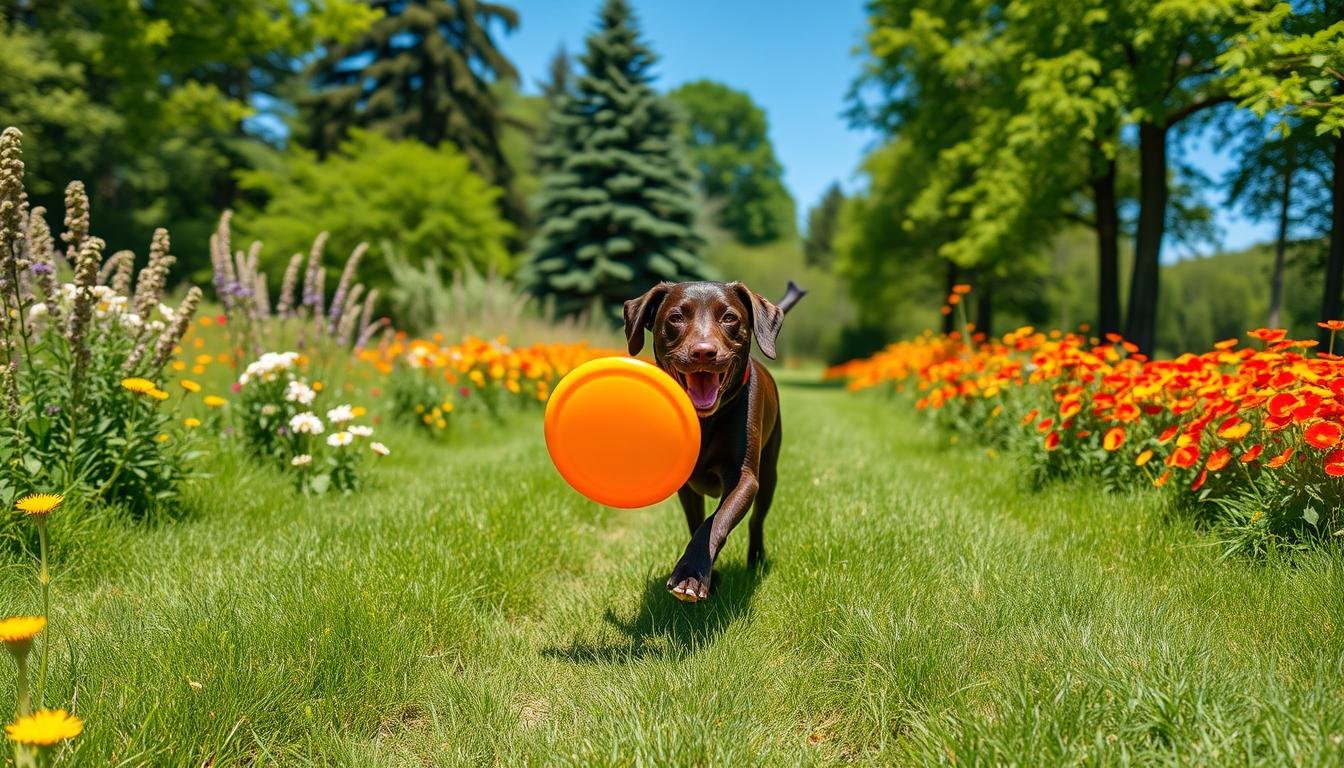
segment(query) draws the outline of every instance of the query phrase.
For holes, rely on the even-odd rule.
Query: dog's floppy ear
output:
[[[655,286],[638,298],[629,300],[624,303],[624,325],[629,354],[633,356],[638,354],[644,346],[644,331],[652,327],[653,319],[673,283],[663,282]]]
[[[776,339],[784,318],[784,312],[774,304],[755,293],[742,283],[735,282],[728,285],[736,293],[750,313],[752,325],[757,343],[764,355],[773,360],[776,356]]]

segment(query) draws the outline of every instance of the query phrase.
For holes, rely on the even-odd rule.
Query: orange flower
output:
[[[1037,430],[1043,433],[1049,431],[1054,425],[1054,418],[1044,418],[1037,425]]]
[[[955,306],[961,302],[961,296],[957,294],[952,294],[947,297],[947,304]]]
[[[1306,441],[1315,448],[1322,449],[1327,449],[1336,445],[1344,435],[1344,431],[1338,424],[1333,422],[1324,421],[1314,423],[1306,429],[1304,436]]]
[[[1021,422],[1023,426],[1031,425],[1035,421],[1039,414],[1039,410],[1034,408],[1024,416]]]
[[[1263,444],[1255,444],[1250,448],[1243,452],[1239,458],[1242,463],[1248,463],[1254,460],[1260,456],[1263,450]]]
[[[1182,468],[1191,468],[1197,463],[1200,456],[1199,446],[1191,444],[1178,447],[1176,451],[1168,457],[1166,461],[1167,465]]]
[[[1126,435],[1123,427],[1113,427],[1106,432],[1103,439],[1103,446],[1106,451],[1112,452],[1118,449],[1124,442]]]
[[[1294,452],[1293,448],[1289,447],[1266,463],[1268,467],[1277,469],[1287,463],[1291,458]]]
[[[972,289],[969,284],[955,284],[952,289],[954,294],[963,295],[969,293]]]
[[[1334,332],[1344,330],[1344,320],[1330,320],[1317,323],[1318,327]]]
[[[1175,437],[1179,430],[1179,425],[1173,425],[1161,433],[1158,438],[1159,443],[1164,444],[1170,441],[1174,437]]]
[[[1052,451],[1058,448],[1061,440],[1060,434],[1057,432],[1051,432],[1045,439],[1044,446],[1047,451]]]
[[[1060,415],[1062,419],[1068,419],[1078,414],[1082,408],[1081,400],[1077,398],[1068,398],[1061,403],[1060,410]]]
[[[1234,416],[1225,420],[1220,426],[1217,433],[1219,437],[1231,441],[1237,441],[1243,438],[1249,433],[1252,425],[1248,422],[1243,421],[1238,417]]]
[[[1210,454],[1205,466],[1206,470],[1216,472],[1224,468],[1231,461],[1231,453],[1228,448],[1224,447],[1216,450]]]
[[[1261,341],[1267,343],[1271,343],[1279,341],[1285,338],[1287,331],[1284,329],[1269,329],[1261,328],[1249,332],[1248,335]]]
[[[1290,393],[1280,393],[1271,397],[1267,405],[1268,410],[1273,417],[1278,418],[1288,417],[1297,404],[1297,396]]]
[[[1163,486],[1170,478],[1171,474],[1171,470],[1166,470],[1163,474],[1153,481],[1154,486],[1159,487]]]

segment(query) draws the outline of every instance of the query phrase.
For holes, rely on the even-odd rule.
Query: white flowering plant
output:
[[[386,456],[391,452],[384,444],[371,440],[374,432],[371,426],[356,422],[367,413],[364,408],[346,403],[338,404],[323,411],[318,401],[322,399],[320,385],[308,381],[301,371],[303,358],[296,352],[268,352],[248,365],[238,380],[241,401],[239,434],[251,452],[275,462],[280,468],[293,474],[297,488],[304,493],[323,493],[329,490],[349,492],[359,487],[361,470],[370,454],[376,457]]]

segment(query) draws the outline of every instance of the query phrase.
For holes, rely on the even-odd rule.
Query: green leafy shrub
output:
[[[29,210],[24,189],[19,130],[8,128],[0,138],[0,508],[27,491],[59,489],[67,495],[105,500],[139,514],[174,498],[182,480],[189,475],[193,451],[185,433],[172,428],[177,404],[192,392],[158,383],[191,321],[202,294],[193,286],[176,310],[162,303],[168,271],[173,262],[166,230],[155,231],[147,265],[136,274],[133,253],[123,250],[103,260],[104,241],[89,235],[88,201],[81,183],[71,182],[66,194],[65,254],[56,249],[41,207]]]
[[[247,236],[264,242],[272,259],[308,250],[314,229],[331,232],[330,245],[339,252],[352,252],[361,241],[390,244],[414,253],[441,253],[456,264],[470,264],[480,269],[508,273],[514,265],[504,243],[513,230],[497,211],[500,192],[471,170],[468,159],[448,143],[433,148],[416,141],[395,141],[374,133],[355,130],[336,152],[322,159],[305,150],[295,149],[281,168],[247,171],[238,178],[243,189],[265,199],[261,208],[240,211],[239,230]],[[370,282],[384,285],[389,275],[378,264],[371,264]]]

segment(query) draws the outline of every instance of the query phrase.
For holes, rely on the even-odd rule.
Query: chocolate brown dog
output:
[[[757,567],[764,559],[763,526],[776,486],[778,457],[782,438],[777,387],[766,367],[751,358],[751,336],[768,358],[776,358],[776,339],[786,312],[806,294],[790,280],[784,298],[775,306],[740,283],[694,282],[660,284],[623,306],[629,353],[636,356],[644,347],[644,330],[651,329],[656,363],[682,385],[690,398],[700,420],[702,447],[690,480],[678,492],[692,537],[666,585],[679,600],[695,602],[709,598],[714,563],[728,536],[756,502],[749,528],[748,564]],[[703,513],[705,495],[721,498],[716,511],[706,519]]]

